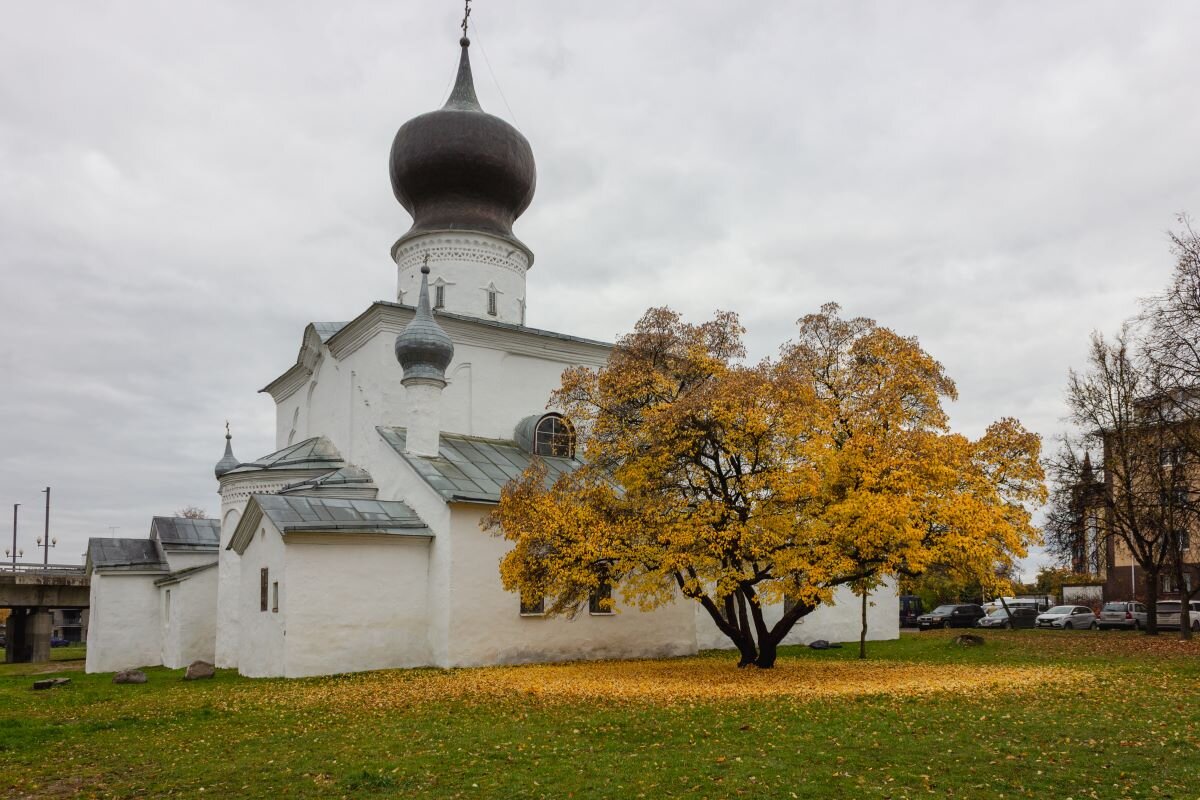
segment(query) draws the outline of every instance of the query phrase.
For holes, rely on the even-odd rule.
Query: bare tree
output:
[[[1190,601],[1200,590],[1200,560],[1191,545],[1200,528],[1200,489],[1196,473],[1200,458],[1200,237],[1186,215],[1179,215],[1180,230],[1169,234],[1176,267],[1166,291],[1144,301],[1139,321],[1144,335],[1143,370],[1153,385],[1154,402],[1147,405],[1160,429],[1160,488],[1163,494],[1169,570],[1181,598],[1181,638],[1191,638]]]
[[[190,519],[206,519],[207,515],[204,509],[196,506],[187,506],[176,511],[174,516]]]
[[[1102,453],[1101,464],[1095,468],[1096,477],[1103,481],[1103,491],[1094,493],[1092,501],[1099,505],[1101,530],[1106,542],[1123,546],[1144,573],[1148,612],[1147,633],[1157,634],[1157,603],[1161,577],[1171,562],[1171,552],[1179,538],[1173,531],[1188,510],[1189,497],[1176,489],[1184,473],[1164,467],[1164,459],[1177,445],[1177,425],[1167,424],[1169,411],[1162,401],[1159,381],[1138,349],[1132,328],[1126,325],[1112,341],[1098,333],[1093,334],[1086,371],[1070,371],[1067,394],[1069,417],[1079,433],[1067,437],[1058,455],[1048,465],[1060,490],[1084,484],[1093,468],[1086,453]]]

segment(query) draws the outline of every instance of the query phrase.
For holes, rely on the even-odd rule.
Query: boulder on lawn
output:
[[[50,678],[41,680],[34,681],[32,688],[35,690],[45,690],[54,688],[68,684],[72,681],[68,678]]]
[[[826,640],[818,639],[808,645],[811,649],[818,650],[823,650],[841,648],[842,644],[833,644]]]
[[[147,682],[147,676],[140,670],[133,669],[119,671],[113,676],[113,684],[143,684]]]
[[[195,680],[215,677],[215,669],[213,664],[198,659],[188,666],[184,676],[184,680]]]
[[[952,640],[955,645],[966,647],[983,646],[985,641],[981,636],[970,634],[961,634]]]

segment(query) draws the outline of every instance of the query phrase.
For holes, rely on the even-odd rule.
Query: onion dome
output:
[[[454,356],[454,347],[451,339],[434,318],[430,308],[428,284],[429,267],[426,263],[421,269],[422,274],[418,306],[414,317],[397,337],[395,344],[395,355],[403,369],[403,381],[421,379],[445,382],[445,371]]]
[[[231,444],[231,435],[228,424],[226,422],[226,443],[223,457],[216,463],[214,471],[215,475],[218,479],[238,466],[240,462],[233,455]]]
[[[536,183],[536,170],[532,151],[526,138],[506,121],[482,111],[475,93],[468,54],[470,42],[465,36],[460,40],[461,54],[456,82],[449,98],[442,108],[406,121],[394,138],[390,159],[390,176],[396,200],[415,218],[412,226],[399,242],[424,233],[449,230],[477,231],[493,235],[512,243],[532,257],[532,253],[513,235],[512,224],[531,203]]]

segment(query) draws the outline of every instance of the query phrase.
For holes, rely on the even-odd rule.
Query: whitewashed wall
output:
[[[430,271],[430,303],[435,303],[434,288],[439,281],[445,284],[445,309],[455,313],[523,325],[528,259],[525,253],[507,241],[483,233],[442,231],[418,236],[406,241],[395,250],[393,256],[397,264],[397,301],[414,307],[418,300],[422,266],[428,254]],[[487,290],[490,285],[497,289],[497,315],[487,314]]]
[[[447,662],[440,667],[585,659],[648,658],[685,655],[696,652],[694,618],[690,607],[680,602],[648,613],[623,606],[617,591],[618,614],[594,615],[584,612],[571,619],[521,616],[518,595],[503,590],[498,571],[499,561],[510,544],[481,531],[478,522],[488,507],[456,503],[452,508],[450,591],[446,599],[450,610]]]
[[[282,675],[298,677],[432,664],[428,632],[427,585],[429,544],[427,539],[401,536],[305,535],[290,534],[285,544],[287,564],[287,585],[281,585],[281,614],[286,613],[286,658]]]
[[[171,668],[182,668],[199,659],[213,664],[215,656],[217,587],[218,583],[218,569],[210,569],[189,576],[180,582],[159,587],[160,601],[164,614],[162,646],[162,664]],[[169,616],[165,613],[167,609],[166,594],[170,591]]]
[[[237,668],[242,675],[253,677],[271,677],[285,675],[286,594],[288,583],[287,578],[285,546],[279,532],[265,515],[252,540],[240,557],[237,647]],[[266,612],[260,609],[260,570],[263,566],[268,569],[268,604]],[[271,611],[271,582],[280,582],[280,611]]]
[[[215,666],[222,668],[236,668],[238,655],[238,623],[240,603],[240,558],[237,553],[227,548],[246,505],[246,498],[231,499],[222,496],[222,522],[218,555],[218,580],[216,608]]]
[[[158,590],[153,583],[163,573],[140,573],[92,571],[90,590],[90,618],[85,665],[86,673],[109,672],[138,667],[159,665],[161,661],[161,622]]]
[[[169,568],[172,572],[196,566],[212,563],[218,559],[217,551],[170,550],[164,547],[164,552]]]

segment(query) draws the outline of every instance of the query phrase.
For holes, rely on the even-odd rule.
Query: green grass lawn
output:
[[[1200,646],[1131,633],[1019,631],[987,634],[985,647],[966,649],[950,644],[951,633],[930,632],[872,645],[868,662],[856,662],[854,647],[822,652],[788,648],[773,674],[737,672],[728,652],[671,661],[478,670],[385,672],[301,681],[247,680],[225,671],[212,681],[183,682],[180,671],[149,669],[147,685],[113,686],[110,675],[85,675],[70,661],[38,667],[37,677],[62,673],[73,683],[57,690],[32,692],[32,665],[5,665],[0,671],[0,797],[302,797],[657,798],[661,797],[844,798],[968,797],[1099,798],[1197,798],[1200,792]]]

